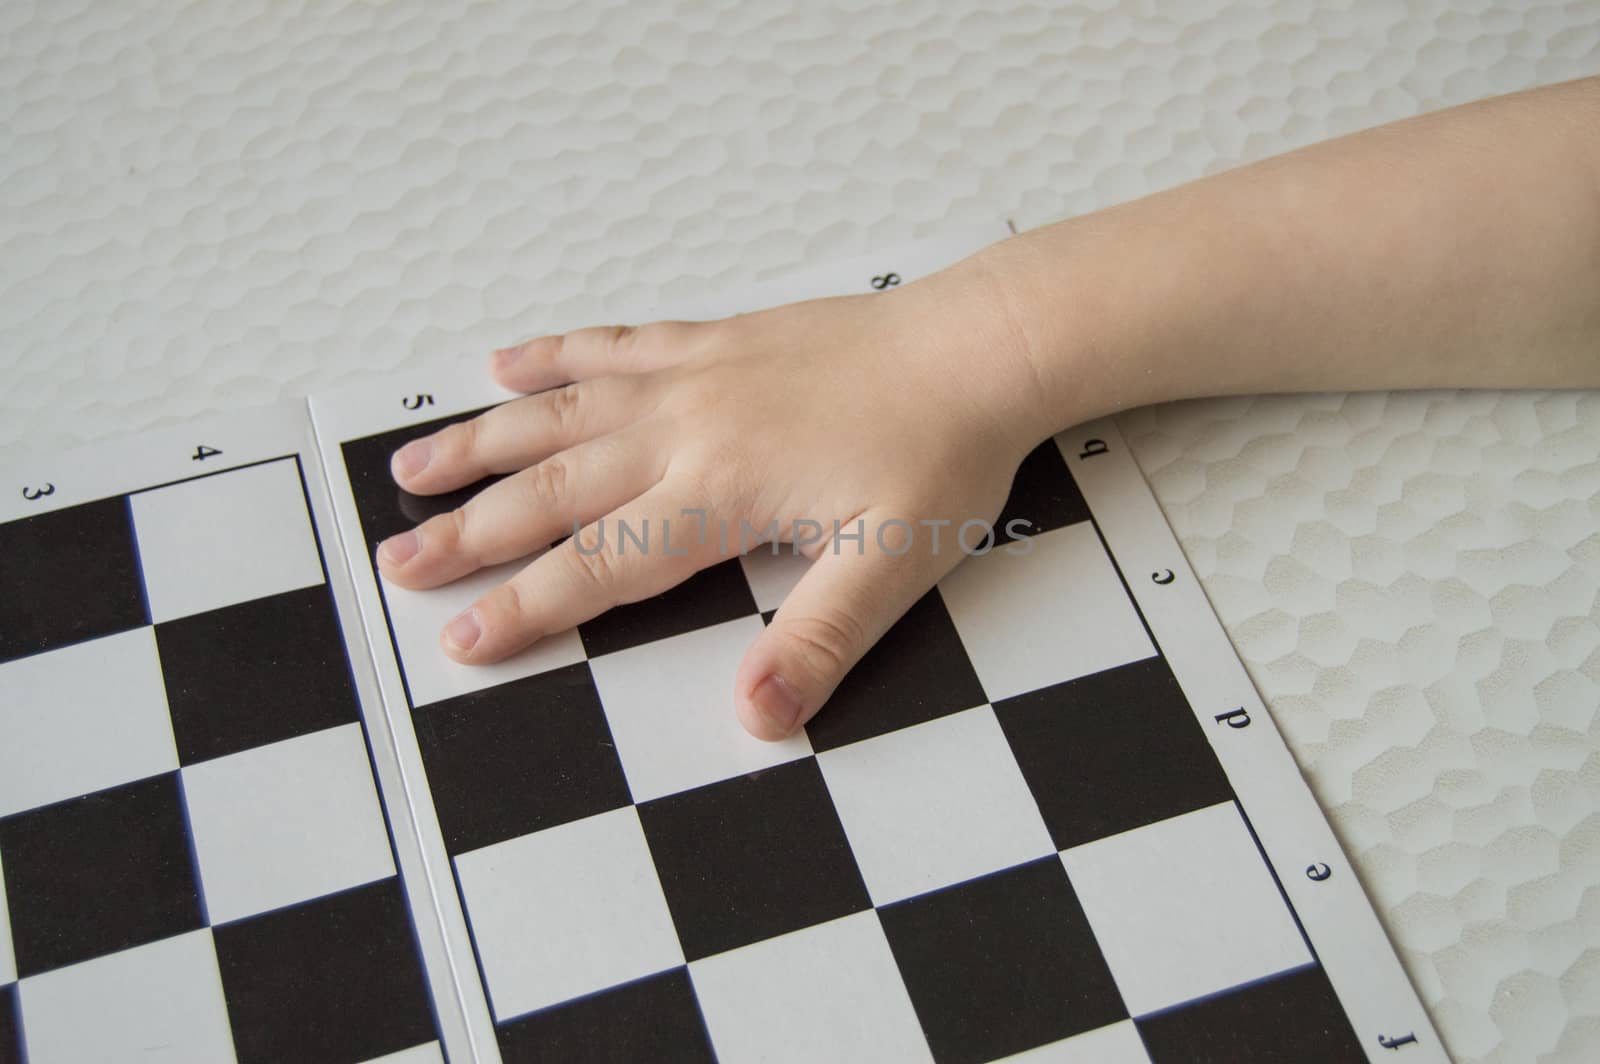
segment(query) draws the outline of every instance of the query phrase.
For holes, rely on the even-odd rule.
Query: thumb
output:
[[[960,557],[941,557],[917,540],[910,523],[868,515],[863,515],[865,533],[860,541],[832,539],[784,601],[773,620],[746,652],[735,679],[735,706],[742,725],[757,738],[774,741],[787,737],[813,717],[860,658]],[[883,543],[878,542],[877,529],[884,528]]]

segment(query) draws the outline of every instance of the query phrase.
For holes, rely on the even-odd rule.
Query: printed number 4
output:
[[[208,458],[223,453],[219,450],[203,444],[197,446],[197,447],[190,459],[194,461],[202,461]]]

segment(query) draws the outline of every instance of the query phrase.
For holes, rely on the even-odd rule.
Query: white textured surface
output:
[[[992,3],[504,3],[44,2],[0,3],[0,324],[7,384],[0,392],[0,451],[43,450],[222,408],[247,406],[679,297],[1003,214],[1036,225],[1327,136],[1475,97],[1600,71],[1600,4],[1518,2]],[[1577,1060],[1600,1056],[1600,505],[1600,397],[1431,396],[1232,400],[1138,411],[1123,425],[1223,619],[1344,840],[1454,1054],[1462,1061]]]
[[[1131,412],[1120,422],[1206,590],[1363,880],[1439,1030],[1458,1060],[1594,1060],[1600,1057],[1600,393],[1571,392],[1270,397],[1175,405]]]

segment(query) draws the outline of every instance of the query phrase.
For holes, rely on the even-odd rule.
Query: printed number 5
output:
[[[22,489],[22,495],[26,501],[34,501],[42,497],[48,496],[53,494],[55,490],[53,483],[46,483],[43,487],[36,489],[25,485]]]
[[[884,275],[874,276],[871,281],[871,287],[876,290],[880,291],[892,286],[896,286],[901,282],[901,278],[897,273],[889,272]]]

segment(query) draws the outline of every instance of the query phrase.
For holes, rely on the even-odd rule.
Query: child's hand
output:
[[[776,739],[810,717],[874,640],[963,555],[947,535],[936,554],[928,522],[995,518],[1015,469],[1032,445],[1067,425],[1144,403],[1226,393],[1433,387],[1600,386],[1600,182],[1600,77],[1462,107],[1301,150],[1008,240],[943,273],[890,293],[794,305],[721,322],[578,331],[497,353],[495,375],[513,389],[541,392],[405,448],[394,460],[396,479],[416,493],[446,492],[492,473],[515,473],[459,510],[384,543],[378,557],[387,577],[405,586],[428,587],[534,551],[584,524],[585,529],[452,621],[442,637],[447,651],[462,662],[489,662],[619,604],[650,597],[721,559],[715,534],[678,557],[658,549],[663,523],[702,510],[709,522],[779,531],[865,523],[863,540],[811,546],[816,562],[742,662],[734,691],[741,719],[754,734]],[[653,530],[653,552],[618,551],[617,523]]]
[[[803,541],[820,525],[823,539],[802,549],[816,561],[745,656],[734,683],[739,716],[751,733],[772,740],[789,734],[818,710],[850,668],[905,610],[963,557],[954,536],[963,520],[996,518],[1019,460],[1050,431],[1049,420],[1023,407],[1031,395],[1026,354],[980,261],[889,293],[798,304],[716,322],[651,324],[635,329],[600,328],[541,338],[494,354],[493,374],[504,386],[533,394],[406,446],[393,459],[394,476],[405,489],[424,495],[450,491],[494,473],[514,473],[458,509],[384,543],[377,554],[384,575],[403,586],[425,589],[533,552],[583,528],[450,622],[440,637],[447,654],[464,663],[489,663],[617,605],[650,597],[741,551],[740,530],[776,528],[781,542]],[[618,524],[651,531],[647,553],[632,541],[619,553]],[[864,521],[863,539],[831,542],[835,523],[851,533]],[[948,520],[935,551],[928,521]],[[693,511],[704,511],[707,534],[700,542]],[[659,540],[670,519],[673,554]]]

